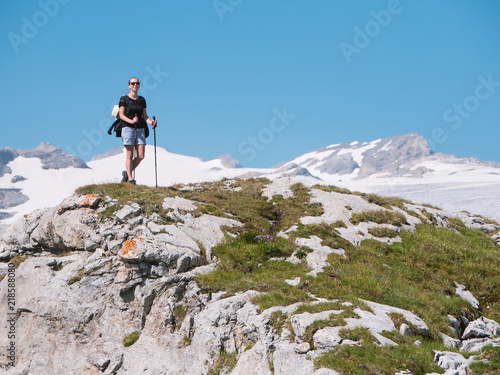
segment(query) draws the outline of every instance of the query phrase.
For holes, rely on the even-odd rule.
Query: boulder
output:
[[[472,359],[465,359],[460,353],[451,352],[435,351],[434,356],[434,360],[437,362],[438,366],[446,370],[445,375],[468,375],[468,366]]]
[[[456,293],[464,300],[470,303],[472,307],[476,308],[474,309],[479,309],[480,305],[478,300],[475,298],[471,292],[466,290],[466,287],[455,282],[456,289]]]
[[[468,324],[462,336],[462,340],[466,340],[472,338],[476,338],[491,337],[500,335],[500,324],[492,320],[482,317]]]

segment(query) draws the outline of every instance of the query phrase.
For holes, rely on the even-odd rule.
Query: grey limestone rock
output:
[[[359,168],[359,164],[354,160],[351,154],[336,154],[326,159],[326,161],[318,169],[320,172],[330,174],[340,174],[338,175],[351,174],[355,169]]]
[[[456,293],[463,299],[471,304],[471,306],[477,309],[478,309],[480,305],[479,302],[473,295],[470,291],[466,290],[466,287],[455,282],[456,289]]]
[[[435,351],[435,360],[440,367],[446,370],[445,375],[468,375],[468,366],[472,359],[465,359],[461,354],[452,352]]]
[[[460,350],[468,353],[475,352],[480,352],[483,348],[484,347],[488,345],[499,346],[500,344],[500,338],[493,339],[491,338],[475,338],[477,339],[473,339],[463,340],[459,345]]]
[[[500,324],[495,321],[482,317],[478,319],[469,323],[462,336],[462,341],[470,338],[476,338],[489,337],[500,336]]]

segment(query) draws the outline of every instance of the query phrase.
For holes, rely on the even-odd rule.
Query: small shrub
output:
[[[302,249],[300,249],[295,252],[294,256],[301,260],[305,258],[306,258],[307,254],[307,252]]]
[[[305,258],[309,253],[313,252],[313,250],[307,247],[302,246],[295,252],[294,256],[301,260]]]

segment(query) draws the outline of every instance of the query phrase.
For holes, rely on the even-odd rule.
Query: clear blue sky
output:
[[[34,148],[41,142],[52,143],[89,161],[92,156],[120,146],[120,140],[105,133],[112,120],[110,113],[120,96],[128,93],[127,80],[134,75],[143,82],[139,93],[146,97],[150,116],[155,115],[159,121],[157,144],[173,152],[210,160],[229,152],[246,167],[269,167],[320,147],[357,140],[364,141],[416,132],[424,136],[437,152],[500,162],[500,0],[315,0],[221,0],[191,1],[181,0],[121,1],[42,0],[3,2],[1,17],[0,67],[2,75],[0,147]]]

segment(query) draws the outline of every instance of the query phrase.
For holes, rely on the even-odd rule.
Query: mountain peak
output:
[[[308,168],[312,174],[347,175],[357,173],[357,178],[363,178],[375,173],[389,173],[397,175],[407,174],[417,161],[434,154],[424,137],[416,133],[386,138],[382,138],[371,142],[361,142],[357,141],[341,144],[335,144],[312,151],[283,165],[296,164],[301,167]]]
[[[69,154],[64,151],[60,148],[44,142],[41,142],[37,149],[19,150],[19,155],[29,158],[35,157],[41,160],[43,169],[60,169],[69,167],[82,168],[88,168],[87,164],[82,159],[77,156]]]
[[[241,162],[235,158],[230,154],[226,154],[218,157],[218,159],[220,159],[223,166],[227,168],[242,168]]]

